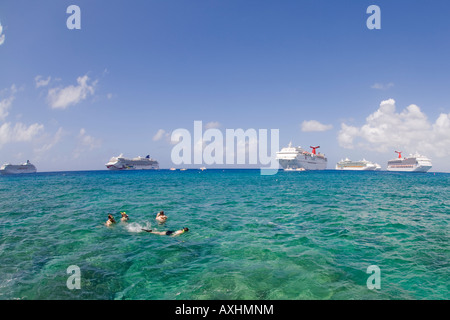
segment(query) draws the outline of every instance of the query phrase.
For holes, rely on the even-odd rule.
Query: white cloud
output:
[[[10,123],[5,123],[0,126],[0,147],[6,143],[17,142],[25,142],[30,141],[37,136],[40,132],[44,130],[44,125],[36,123],[28,126],[22,123],[16,123],[14,126]]]
[[[42,79],[42,76],[39,75],[35,77],[35,82],[36,88],[43,87],[47,86],[50,82],[51,78],[50,75],[46,80]]]
[[[170,144],[176,145],[177,144],[184,139],[185,139],[185,135],[181,132],[180,131],[180,130],[184,131],[182,130],[188,131],[185,129],[176,129],[178,130],[174,130],[170,135]]]
[[[102,142],[101,140],[93,137],[87,134],[85,129],[81,128],[77,138],[78,141],[76,149],[74,151],[74,157],[77,158],[82,154],[86,152],[86,151],[90,151],[98,148],[101,146]]]
[[[87,75],[77,78],[78,85],[74,86],[72,85],[62,88],[61,87],[49,89],[48,94],[48,101],[50,105],[53,109],[65,109],[70,106],[75,105],[84,100],[90,95],[94,94],[97,81],[89,84],[89,77]]]
[[[165,135],[166,134],[165,130],[161,129],[159,129],[155,135],[153,137],[153,141],[158,141],[162,139]]]
[[[5,35],[3,33],[3,28],[0,22],[0,45],[2,45],[4,43],[5,39]]]
[[[347,125],[342,122],[338,137],[339,146],[350,149],[355,147],[373,150],[380,152],[386,152],[400,149],[406,153],[413,153],[416,151],[432,156],[442,157],[450,155],[450,114],[442,113],[434,123],[430,123],[427,117],[417,105],[412,104],[399,113],[396,110],[395,102],[392,98],[381,102],[379,109],[367,117],[365,123],[360,127]]]
[[[50,136],[45,137],[45,140],[47,140],[44,144],[39,147],[34,149],[34,151],[38,154],[42,154],[48,151],[54,147],[57,143],[59,143],[63,136],[64,136],[65,132],[61,126],[52,138],[49,139]]]
[[[17,91],[16,86],[13,84],[10,89],[3,90],[2,92],[8,92],[9,90],[9,95],[8,97],[1,100],[0,101],[0,120],[3,121],[5,120],[9,113],[8,109],[9,110],[15,98],[15,94]]]
[[[83,127],[81,130],[80,128],[80,133],[78,134],[77,139],[78,141],[77,146],[73,152],[73,157],[76,158],[80,157],[83,154],[87,151],[90,151],[101,146],[101,141],[96,139],[95,138],[91,136],[86,134],[86,131]]]
[[[83,128],[82,127],[78,136],[79,142],[81,146],[85,147],[90,150],[92,150],[101,146],[101,140],[86,134],[86,130]]]
[[[32,140],[43,131],[44,125],[36,123],[28,126],[20,122],[13,124],[10,122],[4,122],[0,127],[0,148],[5,144],[15,142],[26,142]],[[9,109],[10,109],[15,98],[15,94],[22,89],[17,89],[14,83],[10,88],[0,91],[0,95],[7,93],[9,96],[1,100],[0,101],[0,121],[5,121],[5,120],[9,114]]]
[[[327,131],[333,128],[333,126],[331,125],[327,125],[323,124],[318,121],[314,120],[309,120],[311,121],[303,121],[301,125],[301,130],[304,132],[314,132]]]
[[[432,126],[432,144],[427,147],[432,149],[434,154],[438,157],[445,157],[450,155],[450,114],[441,113],[438,118]]]
[[[338,142],[340,146],[348,149],[352,149],[354,148],[354,144],[353,143],[355,138],[359,133],[359,129],[355,127],[346,125],[347,124],[343,123],[341,125],[341,130],[339,131],[338,138]]]
[[[204,129],[209,129],[218,128],[222,125],[218,122],[217,121],[213,122],[209,122],[204,125]]]
[[[376,83],[371,86],[372,89],[385,90],[386,90],[394,86],[394,83],[391,82],[386,84],[380,83]]]

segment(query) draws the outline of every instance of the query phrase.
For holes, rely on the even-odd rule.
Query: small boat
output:
[[[284,171],[289,171],[287,172],[292,171],[306,171],[306,169],[301,167],[299,168],[285,168]]]

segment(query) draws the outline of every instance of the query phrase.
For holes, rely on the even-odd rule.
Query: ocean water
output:
[[[281,172],[272,176],[261,176],[258,170],[200,170],[115,172],[108,171],[41,173],[33,175],[0,177],[0,299],[233,299],[275,300],[280,299],[450,299],[450,250],[449,243],[450,201],[450,174],[435,173],[417,174],[378,172]],[[67,288],[67,267],[77,265],[81,273],[81,288],[72,290]],[[369,265],[380,267],[381,288],[370,290],[367,286]],[[190,231],[177,237],[163,236],[142,232],[140,228],[150,228],[161,231],[178,229],[189,226]],[[107,214],[112,214],[119,220],[119,211],[126,211],[130,217],[129,222],[106,227]],[[153,218],[162,209],[169,216],[166,224],[160,224]]]

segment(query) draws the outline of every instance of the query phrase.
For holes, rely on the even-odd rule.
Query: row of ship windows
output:
[[[413,165],[390,165],[390,167],[399,168],[411,168],[415,166]]]

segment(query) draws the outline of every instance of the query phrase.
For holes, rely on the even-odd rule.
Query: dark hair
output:
[[[184,231],[189,231],[189,228],[186,227],[182,229],[184,229]]]

